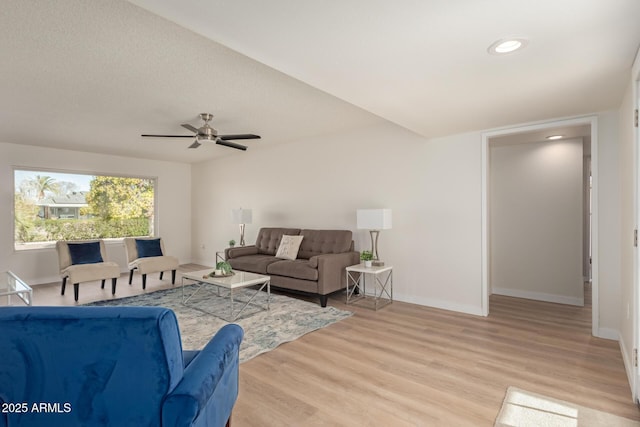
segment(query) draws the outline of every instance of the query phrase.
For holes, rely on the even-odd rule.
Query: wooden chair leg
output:
[[[176,270],[172,270],[172,285],[176,284],[175,283],[176,274]]]
[[[79,296],[79,283],[74,283],[74,298],[77,303]]]
[[[68,277],[64,277],[62,281],[61,291],[61,295],[64,295],[66,286],[67,278]]]
[[[117,278],[112,278],[112,295],[115,295],[116,291]]]
[[[165,272],[161,271],[160,274],[159,279],[162,280],[163,278],[163,273]]]
[[[134,270],[135,269],[131,269],[130,271],[129,278],[129,285],[133,284],[132,283],[133,276]]]
[[[142,285],[143,290],[146,289],[146,280],[147,276],[148,275],[144,274],[142,276],[142,283],[143,287]]]
[[[101,285],[101,289],[104,289],[105,285],[105,279],[102,279]]]

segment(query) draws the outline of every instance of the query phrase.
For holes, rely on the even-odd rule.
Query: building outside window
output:
[[[156,179],[136,177],[79,174],[14,168],[14,241],[16,250],[50,247],[58,240],[112,239],[136,236],[154,236],[155,198]]]

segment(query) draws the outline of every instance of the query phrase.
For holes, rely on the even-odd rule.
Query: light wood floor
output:
[[[493,295],[490,301],[490,316],[485,318],[396,302],[377,312],[344,304],[344,294],[329,298],[329,305],[356,312],[354,316],[261,355],[240,366],[240,394],[234,410],[233,426],[416,426],[492,426],[509,385],[640,421],[640,410],[632,403],[618,342],[591,337],[591,306],[575,307]],[[68,287],[66,296],[60,296],[59,283],[34,287],[36,305],[74,305],[72,287]],[[85,284],[80,286],[80,303],[111,298],[108,282],[103,291],[98,284]],[[136,275],[131,287],[124,275],[119,281],[117,297],[141,293],[140,277]],[[171,287],[169,282],[149,277],[146,292]],[[183,272],[201,268],[193,265],[181,266]]]

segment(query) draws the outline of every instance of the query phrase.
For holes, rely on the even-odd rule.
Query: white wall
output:
[[[583,180],[583,139],[560,140],[490,147],[490,228],[491,291],[497,294],[576,305],[584,305],[582,264]]]
[[[0,143],[0,271],[9,269],[31,284],[45,283],[59,280],[59,273],[56,249],[42,249],[22,251],[14,251],[13,230],[13,167],[42,168],[65,171],[157,177],[157,219],[159,234],[165,241],[166,250],[179,258],[181,263],[190,262],[191,256],[191,166],[183,163],[156,161],[20,145]],[[124,247],[121,242],[107,245],[108,258],[119,263],[124,272],[127,268]]]
[[[620,181],[621,213],[620,230],[622,238],[620,244],[621,299],[619,308],[620,314],[620,343],[629,379],[633,385],[633,367],[634,327],[633,323],[634,273],[634,252],[632,234],[636,224],[634,214],[634,191],[636,191],[634,184],[634,157],[636,153],[634,149],[633,110],[634,110],[633,85],[629,84],[620,109],[619,127],[620,137],[620,151],[619,155],[620,167]]]
[[[599,269],[593,273],[598,275],[598,295],[593,296],[598,300],[594,307],[598,311],[599,325],[598,336],[613,339],[619,339],[620,317],[621,288],[620,275],[620,247],[621,243],[620,222],[621,215],[620,196],[619,155],[618,111],[598,114],[598,181],[593,184],[598,200],[598,234],[595,238],[598,246]]]
[[[481,286],[481,131],[428,140],[392,124],[281,145],[267,150],[251,150],[240,156],[231,156],[193,165],[193,259],[210,266],[215,258],[215,251],[224,249],[231,238],[238,240],[238,229],[230,220],[230,209],[241,206],[253,209],[253,224],[247,226],[246,237],[248,244],[253,243],[260,226],[290,226],[314,228],[341,228],[354,230],[358,250],[369,247],[368,232],[356,229],[355,212],[357,208],[384,207],[393,209],[393,229],[381,232],[379,248],[381,258],[394,266],[395,289],[394,296],[399,300],[481,315]],[[600,250],[603,255],[599,273],[602,281],[599,310],[601,330],[616,330],[619,326],[619,266],[616,262],[619,252],[619,207],[614,202],[617,192],[617,112],[597,114],[601,124],[599,128],[601,167],[601,196]]]
[[[261,226],[287,226],[322,229],[353,229],[358,251],[370,246],[368,231],[356,229],[356,209],[382,207],[393,209],[393,229],[381,231],[379,245],[380,258],[394,266],[394,295],[396,299],[472,313],[480,314],[481,247],[480,242],[480,133],[453,136],[429,141],[390,123],[354,132],[326,136],[273,147],[268,150],[249,150],[241,156],[231,156],[193,166],[193,257],[201,263],[212,265],[216,250],[223,250],[230,238],[238,239],[238,229],[230,220],[230,209],[240,206],[253,209],[253,224],[246,226],[247,245],[253,243]]]

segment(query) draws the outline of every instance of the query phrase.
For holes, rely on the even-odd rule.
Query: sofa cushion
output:
[[[303,239],[303,236],[297,236],[283,235],[277,252],[275,256],[281,259],[296,260],[300,245]]]
[[[315,255],[347,252],[351,250],[352,238],[352,232],[348,230],[313,230],[305,229],[300,232],[303,238],[298,254],[298,258],[303,259],[308,259]]]
[[[227,260],[233,269],[261,274],[267,274],[267,266],[274,262],[279,261],[279,259],[274,257],[274,256],[262,254],[258,254],[256,255],[249,255],[236,258],[232,258]]]
[[[280,244],[281,239],[283,235],[300,235],[300,229],[284,228],[261,228],[257,237],[255,246],[260,254],[275,255]]]
[[[318,270],[315,268],[311,268],[307,260],[279,260],[276,262],[272,263],[267,266],[267,274],[274,275],[285,276],[298,279],[316,281],[318,280]]]
[[[92,264],[104,262],[103,261],[100,248],[100,242],[77,243],[68,243],[69,252],[71,259],[71,265]]]

